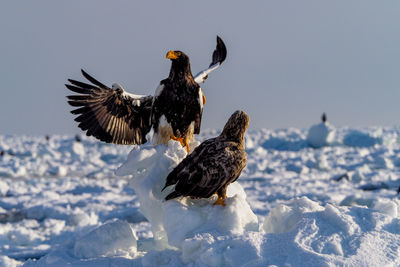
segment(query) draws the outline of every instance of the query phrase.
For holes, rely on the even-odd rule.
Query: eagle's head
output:
[[[170,74],[170,78],[175,77],[178,73],[178,76],[184,75],[184,76],[188,75],[192,75],[190,68],[190,61],[188,56],[184,53],[180,51],[172,51],[172,50],[167,53],[166,58],[171,60],[172,64]]]
[[[244,145],[244,135],[249,125],[249,117],[247,113],[243,111],[239,110],[237,110],[237,111],[233,113],[225,125],[220,137],[226,139],[230,141],[243,142]]]
[[[189,62],[189,57],[184,53],[180,51],[176,51],[170,50],[172,51],[167,52],[166,58],[171,60],[172,62],[183,63],[181,64],[185,63],[188,64]]]

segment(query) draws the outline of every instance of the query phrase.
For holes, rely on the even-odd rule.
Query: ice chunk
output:
[[[180,198],[173,200],[165,201],[164,198],[172,189],[168,187],[163,193],[161,190],[165,184],[165,180],[170,171],[186,156],[186,151],[177,141],[170,141],[167,148],[163,145],[154,146],[143,146],[134,148],[129,155],[126,163],[120,167],[116,173],[120,175],[124,175],[133,174],[130,184],[135,190],[140,202],[140,209],[151,224],[154,238],[157,242],[158,249],[167,248],[170,246],[181,248],[185,239],[194,237],[197,233],[210,232],[222,234],[241,234],[246,231],[254,231],[258,230],[258,221],[256,216],[251,210],[246,200],[246,195],[242,187],[237,182],[232,184],[228,187],[226,203],[225,207],[212,205],[217,198],[203,199]]]
[[[80,142],[74,142],[72,145],[72,152],[77,156],[82,157],[80,158],[84,157],[85,153],[85,150],[83,144]]]
[[[240,235],[247,231],[258,231],[258,220],[255,214],[251,211],[250,207],[243,196],[235,195],[232,197],[228,197],[225,201],[227,206],[212,205],[216,198],[204,199],[196,199],[184,198],[178,201],[174,200],[164,202],[163,209],[164,213],[163,222],[168,237],[168,241],[170,245],[181,248],[185,239],[193,237],[197,234],[210,232],[228,235]]]
[[[137,238],[135,233],[128,222],[118,220],[110,223],[107,223],[95,229],[76,241],[74,248],[74,255],[78,258],[94,258],[99,257],[124,256],[134,255],[136,253],[137,245]]]
[[[45,238],[31,228],[35,228],[34,227],[30,227],[26,226],[28,227],[19,227],[15,229],[8,231],[7,236],[10,241],[14,244],[18,246],[25,246],[37,244],[44,240],[45,240]],[[32,222],[34,222],[33,219]]]
[[[378,137],[376,137],[368,133],[365,133],[358,130],[352,130],[347,134],[346,134],[343,140],[343,143],[348,146],[359,147],[371,147],[375,145],[376,144],[382,144],[382,138]]]
[[[360,232],[360,229],[358,225],[354,222],[353,218],[349,215],[344,213],[334,206],[330,204],[327,204],[323,213],[322,214],[330,223],[333,226],[335,226],[340,229],[346,234],[348,235],[352,235],[356,232]]]
[[[199,234],[191,238],[185,240],[182,245],[182,261],[187,264],[195,262],[200,266],[250,266],[260,260],[260,249],[263,238],[260,234],[253,232],[247,232],[244,234],[239,236],[235,235],[216,237],[208,233]]]
[[[264,221],[262,228],[267,233],[284,233],[292,230],[300,220],[303,213],[322,210],[322,208],[316,203],[312,201],[305,197],[292,201],[290,206],[281,204],[275,208],[271,210]]]
[[[23,262],[17,261],[13,259],[3,255],[1,255],[0,258],[0,266],[7,267],[15,267],[20,266],[24,263]]]
[[[151,145],[136,147],[131,151],[126,162],[116,171],[116,175],[126,175],[130,174],[134,176],[130,181],[130,185],[134,188],[140,203],[140,209],[144,216],[148,219],[151,224],[154,237],[157,242],[162,246],[166,246],[167,242],[163,224],[163,215],[162,202],[167,193],[161,191],[165,184],[166,177],[169,173],[186,155],[186,150],[181,146],[179,142],[174,141],[170,141],[168,147],[161,144],[154,147]]]
[[[5,196],[9,189],[9,188],[8,184],[4,181],[0,180],[0,196]]]
[[[307,137],[307,142],[311,147],[318,148],[328,145],[333,142],[335,136],[335,132],[334,127],[327,122],[321,122],[320,124],[314,125],[310,128]]]
[[[72,225],[81,227],[89,225],[94,225],[98,223],[98,217],[95,213],[91,212],[92,213],[88,214],[82,211],[78,208],[77,208],[74,213],[70,215],[69,220],[70,224]]]
[[[378,156],[380,157],[376,157],[375,160],[376,168],[387,169],[393,169],[394,167],[394,165],[392,161],[388,158],[383,156]]]
[[[377,199],[373,206],[374,209],[391,217],[396,218],[397,218],[399,213],[400,213],[400,201],[384,199]]]

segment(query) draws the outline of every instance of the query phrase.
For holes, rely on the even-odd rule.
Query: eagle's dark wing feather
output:
[[[146,142],[146,135],[149,131],[151,127],[150,122],[150,116],[153,99],[153,96],[141,96],[131,95],[124,92],[123,88],[118,86],[115,90],[101,83],[82,70],[83,76],[93,84],[89,84],[69,79],[70,84],[66,84],[66,87],[72,91],[78,93],[78,95],[67,96],[69,105],[80,108],[71,111],[72,114],[78,115],[74,120],[80,123],[78,126],[85,131],[88,136],[93,136],[104,142],[119,144],[141,144]]]
[[[227,54],[227,50],[225,45],[221,38],[218,35],[217,38],[217,44],[216,48],[213,53],[212,57],[212,61],[209,66],[210,67],[216,64],[222,64],[222,63],[226,58]]]
[[[194,76],[194,80],[198,83],[203,83],[208,77],[209,73],[210,73],[216,69],[223,63],[226,58],[227,54],[227,50],[225,45],[221,38],[217,35],[217,44],[216,48],[213,53],[212,57],[212,61],[207,69],[204,70],[200,72]]]
[[[166,186],[176,183],[174,192],[167,196],[166,200],[179,196],[188,196],[208,198],[222,187],[236,180],[239,176],[246,163],[246,153],[238,149],[237,144],[230,142],[222,142],[216,139],[210,139],[203,143],[198,147],[186,158],[168,175],[167,179]]]
[[[196,162],[196,161],[200,156],[212,153],[213,151],[207,151],[207,149],[216,138],[206,140],[197,147],[195,149],[192,153],[186,156],[170,173],[167,177],[165,186],[163,190],[167,187],[169,186],[177,183],[180,177],[184,176],[188,176],[191,174],[185,172],[191,170],[187,166]]]

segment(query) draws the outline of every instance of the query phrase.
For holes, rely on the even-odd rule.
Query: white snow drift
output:
[[[0,265],[9,266],[130,266],[272,266],[398,266],[400,262],[400,205],[397,190],[400,185],[400,131],[396,128],[371,128],[357,129],[339,128],[329,146],[310,148],[306,139],[307,131],[295,129],[249,131],[246,137],[248,164],[238,181],[229,187],[226,207],[211,205],[215,200],[182,198],[165,202],[163,198],[168,192],[160,192],[167,174],[187,153],[175,142],[171,142],[169,147],[159,146],[126,147],[102,144],[89,138],[83,138],[82,143],[76,143],[72,137],[52,136],[48,142],[42,137],[24,137],[0,136],[0,149],[6,152],[0,158],[0,255]],[[216,136],[216,131],[202,133],[201,139]],[[126,160],[119,170],[117,174],[129,176],[117,177],[113,172]]]

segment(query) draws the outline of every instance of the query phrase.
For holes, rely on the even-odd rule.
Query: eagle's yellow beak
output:
[[[169,51],[166,56],[167,59],[177,59],[179,56],[177,52],[173,51]]]

